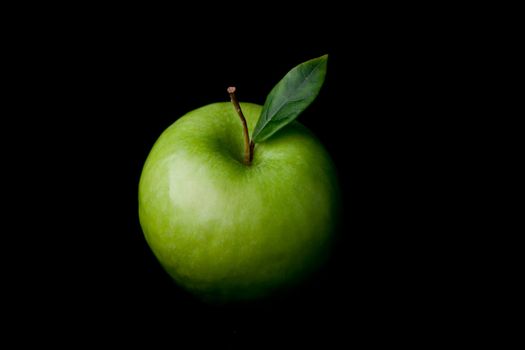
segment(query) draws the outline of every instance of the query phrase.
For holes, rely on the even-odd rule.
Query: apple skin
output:
[[[339,217],[339,190],[334,165],[321,143],[300,123],[294,122],[280,130],[266,141],[256,144],[252,163],[249,167],[242,163],[244,149],[242,125],[231,103],[215,103],[195,110],[182,117],[164,131],[153,147],[144,166],[139,185],[139,212],[140,222],[148,244],[163,267],[179,285],[206,301],[217,302],[241,301],[265,297],[300,282],[320,266],[328,255]],[[251,133],[263,107],[250,103],[240,103]]]

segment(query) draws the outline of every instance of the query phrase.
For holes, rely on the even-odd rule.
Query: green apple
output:
[[[297,121],[292,121],[281,127],[265,140],[247,147],[247,137],[254,129],[264,111],[262,106],[249,103],[238,103],[232,94],[232,103],[215,103],[195,110],[183,116],[162,133],[147,158],[139,183],[139,217],[147,242],[163,267],[178,284],[205,300],[218,301],[234,301],[261,298],[292,286],[305,279],[322,264],[328,254],[338,220],[339,194],[335,168],[327,152],[313,134]],[[240,110],[246,125],[244,129],[237,114]]]

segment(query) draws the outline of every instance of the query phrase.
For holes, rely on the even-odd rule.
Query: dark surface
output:
[[[30,35],[29,52],[20,59],[29,88],[35,93],[30,106],[39,111],[23,129],[36,146],[28,147],[32,162],[25,188],[37,195],[29,208],[22,199],[21,209],[40,208],[32,223],[43,230],[31,229],[31,245],[25,258],[12,260],[21,292],[16,291],[18,309],[13,325],[49,325],[80,340],[92,340],[108,334],[118,339],[145,338],[177,342],[181,339],[245,347],[282,342],[289,344],[319,342],[405,342],[437,331],[447,333],[446,326],[436,320],[445,314],[451,291],[440,283],[447,257],[437,254],[446,237],[427,198],[441,186],[435,179],[440,170],[430,165],[434,150],[428,144],[438,123],[440,100],[445,98],[434,83],[442,72],[434,63],[448,54],[436,52],[426,43],[433,38],[373,17],[346,26],[335,20],[321,30],[304,25],[302,40],[293,40],[285,29],[244,40],[218,29],[189,37],[183,29],[162,21],[142,26],[139,21],[103,21],[95,26],[71,25]],[[142,235],[137,214],[137,188],[142,166],[153,144],[163,130],[187,112],[210,103],[229,100],[225,87],[236,85],[239,100],[262,104],[270,90],[292,66],[326,53],[330,54],[326,83],[318,98],[299,120],[315,133],[327,148],[338,168],[344,201],[344,214],[339,241],[328,265],[308,283],[282,298],[248,305],[211,307],[186,294],[169,279],[153,256]],[[45,333],[52,340],[55,333]]]

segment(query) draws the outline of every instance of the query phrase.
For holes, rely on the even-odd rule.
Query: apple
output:
[[[334,165],[324,147],[309,130],[297,121],[291,120],[266,134],[271,135],[259,142],[248,139],[257,127],[260,118],[269,115],[260,104],[240,103],[236,100],[234,88],[229,88],[232,102],[214,103],[189,112],[166,129],[154,145],[145,163],[139,185],[139,218],[147,243],[167,273],[182,287],[205,300],[222,302],[248,300],[265,297],[286,289],[302,281],[322,265],[329,253],[338,222],[339,202],[339,189]]]

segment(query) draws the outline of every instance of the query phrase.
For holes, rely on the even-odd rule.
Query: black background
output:
[[[275,344],[346,343],[410,342],[417,338],[436,339],[455,331],[451,324],[458,321],[447,314],[453,290],[441,282],[451,250],[440,250],[450,239],[434,212],[436,203],[428,200],[429,194],[439,192],[447,175],[433,161],[439,158],[432,142],[444,122],[443,105],[454,96],[441,88],[454,47],[443,50],[439,36],[421,23],[399,21],[373,11],[346,16],[336,10],[316,13],[320,21],[301,21],[285,24],[279,16],[271,29],[246,33],[255,26],[250,18],[204,20],[196,15],[188,26],[180,24],[183,14],[167,19],[154,16],[127,16],[116,11],[107,16],[72,17],[31,29],[15,51],[17,83],[14,88],[25,92],[16,112],[23,138],[14,148],[24,156],[15,159],[16,176],[23,180],[23,194],[14,206],[32,218],[19,221],[24,254],[15,251],[10,263],[17,281],[14,324],[37,329],[49,325],[54,331],[41,333],[51,340],[65,332],[78,341],[97,341],[107,336],[120,341],[144,338],[175,343],[185,340],[244,347]],[[137,215],[137,189],[141,170],[150,149],[161,132],[186,112],[213,102],[228,101],[226,86],[237,85],[239,100],[262,104],[269,90],[295,65],[326,53],[330,54],[327,78],[319,97],[299,119],[324,143],[338,168],[344,202],[340,239],[327,266],[302,287],[281,298],[247,305],[212,306],[201,303],[174,284],[158,264],[143,238]],[[441,208],[440,215],[454,215]]]

